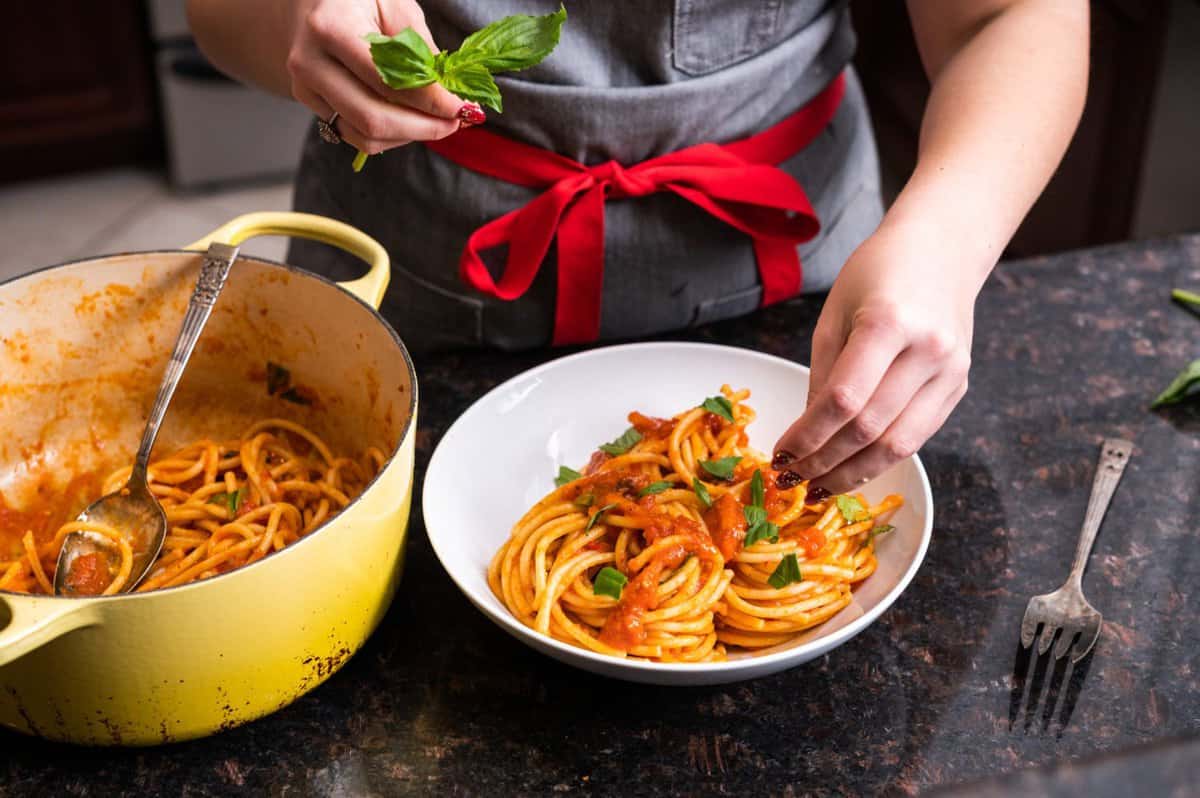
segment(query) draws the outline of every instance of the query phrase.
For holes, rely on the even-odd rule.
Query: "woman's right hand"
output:
[[[293,96],[325,121],[338,112],[337,129],[342,138],[366,154],[374,154],[415,141],[441,139],[455,132],[462,124],[483,122],[483,111],[476,103],[466,103],[436,83],[419,89],[399,91],[388,88],[376,72],[364,34],[377,31],[391,36],[411,26],[437,52],[420,7],[412,0],[305,0],[289,4],[290,44],[286,61]]]

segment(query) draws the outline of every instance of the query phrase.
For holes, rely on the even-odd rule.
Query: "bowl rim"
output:
[[[256,567],[276,560],[298,549],[310,539],[333,527],[338,519],[357,505],[376,485],[382,477],[395,463],[408,438],[414,434],[419,396],[418,378],[411,354],[398,333],[377,309],[336,282],[320,274],[277,260],[239,252],[236,260],[246,260],[285,270],[294,276],[315,281],[333,289],[359,305],[381,324],[401,353],[412,386],[408,403],[408,415],[399,432],[396,443],[379,472],[350,503],[336,515],[303,537],[270,556],[209,578],[143,592],[128,592],[107,596],[69,596],[37,594],[0,590],[0,602],[28,600],[44,601],[49,600],[76,603],[108,603],[151,599],[158,595],[208,587],[234,575],[246,573]],[[174,248],[145,249],[76,258],[41,267],[0,280],[0,291],[27,278],[44,277],[59,269],[91,262],[148,255],[174,255],[203,256],[203,251]]]
[[[441,537],[430,523],[428,516],[431,476],[439,470],[440,456],[446,443],[472,414],[483,412],[484,403],[519,380],[527,380],[564,363],[591,357],[598,353],[661,349],[669,351],[683,349],[720,350],[790,368],[808,374],[810,368],[785,358],[741,347],[690,341],[650,341],[596,347],[554,359],[519,373],[497,385],[472,403],[451,425],[441,437],[426,469],[422,493],[422,520],[430,543],[443,569],[468,600],[495,623],[540,651],[542,646],[547,646],[568,659],[577,657],[595,665],[598,670],[612,668],[659,674],[735,673],[744,670],[756,670],[803,658],[805,653],[827,651],[849,640],[872,623],[886,610],[891,607],[912,581],[923,562],[932,536],[934,508],[930,483],[920,458],[915,453],[908,458],[916,468],[926,509],[920,542],[915,555],[895,586],[871,609],[828,635],[818,637],[799,645],[757,656],[753,655],[719,662],[677,663],[662,663],[610,656],[571,645],[535,631],[520,621],[506,608],[499,612],[475,596],[448,566],[448,555],[439,544]]]

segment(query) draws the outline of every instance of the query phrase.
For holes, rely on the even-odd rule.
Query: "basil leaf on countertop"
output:
[[[1155,409],[1165,406],[1180,403],[1200,394],[1200,358],[1191,362],[1167,387],[1151,404],[1151,408]]]

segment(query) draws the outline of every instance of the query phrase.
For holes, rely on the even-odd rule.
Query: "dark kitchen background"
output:
[[[0,34],[0,230],[7,247],[0,255],[0,278],[76,256],[183,244],[239,212],[286,208],[290,202],[289,180],[310,115],[303,107],[230,82],[209,66],[189,38],[182,0],[45,0],[8,4]],[[1060,169],[1009,248],[1011,257],[1047,253],[1102,243],[1200,229],[1200,54],[1200,1],[1094,1],[1091,84],[1083,122]],[[887,186],[894,190],[914,163],[921,110],[927,90],[903,4],[860,2],[852,5],[861,41],[856,63],[871,102]],[[281,256],[282,242],[258,244],[261,254]]]

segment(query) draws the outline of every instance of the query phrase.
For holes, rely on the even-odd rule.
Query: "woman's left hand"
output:
[[[851,256],[831,290],[814,331],[808,407],[776,443],[774,465],[835,493],[844,492],[878,475],[898,461],[914,453],[942,425],[966,391],[975,298],[990,265],[965,263],[934,230],[884,225]]]

